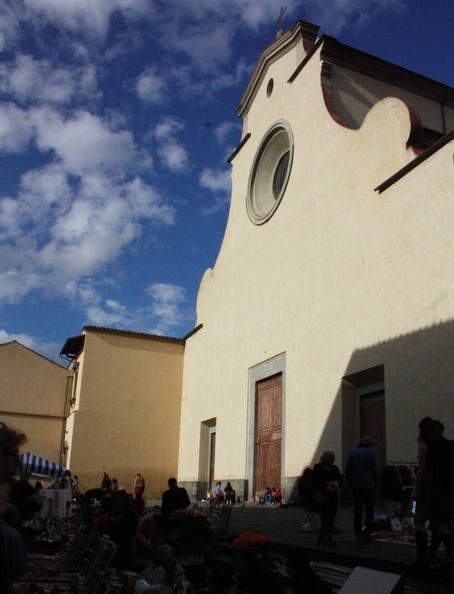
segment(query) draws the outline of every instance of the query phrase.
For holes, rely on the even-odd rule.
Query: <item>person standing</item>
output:
[[[190,504],[189,496],[185,488],[179,487],[178,486],[176,478],[168,478],[168,483],[169,489],[163,492],[162,497],[162,507],[161,512],[164,517],[180,509],[186,509]]]
[[[215,505],[219,506],[223,501],[224,497],[224,495],[222,491],[222,486],[220,481],[218,481],[215,486],[215,502],[214,500]]]
[[[101,487],[100,488],[104,490],[110,490],[112,483],[112,482],[108,474],[104,471],[103,476],[101,483]]]
[[[378,460],[373,445],[373,439],[369,436],[363,436],[356,447],[351,449],[347,457],[345,472],[346,477],[353,490],[354,514],[354,529],[358,544],[366,544],[371,541],[371,537],[376,493],[379,479],[379,469]],[[364,529],[363,531],[363,516],[365,510]]]
[[[139,494],[142,496],[145,490],[145,482],[144,477],[140,474],[142,473],[137,473],[134,481],[133,490],[133,494],[135,495]]]
[[[451,527],[454,516],[454,441],[446,439],[443,435],[443,425],[429,417],[424,417],[418,424],[419,432],[418,439],[418,468],[415,487],[411,497],[416,500],[416,516],[415,535],[417,547],[417,565],[424,561],[424,556],[427,551],[427,536],[423,530],[422,522],[424,518],[423,510],[430,522],[435,541],[443,543],[449,563],[454,561],[454,538]]]
[[[231,484],[231,482],[227,482],[225,488],[224,487],[225,503],[227,505],[233,505],[235,502],[235,492]]]
[[[335,460],[335,455],[333,451],[329,450],[325,450],[321,455],[320,462],[315,465],[313,469],[312,477],[314,492],[314,499],[316,507],[321,519],[321,524],[318,539],[318,544],[333,544],[332,534],[337,532],[334,522],[337,511],[340,488],[342,485],[342,477],[339,468],[334,464]]]

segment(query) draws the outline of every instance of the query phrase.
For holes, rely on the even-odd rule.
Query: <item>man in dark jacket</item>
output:
[[[168,483],[169,489],[163,492],[162,497],[162,508],[161,512],[163,516],[168,515],[180,509],[186,509],[190,504],[188,493],[183,487],[178,487],[176,478],[169,478]]]
[[[365,544],[371,541],[371,536],[375,499],[379,476],[379,469],[377,457],[373,447],[373,441],[371,437],[365,436],[360,441],[357,447],[353,448],[349,453],[347,457],[345,472],[346,477],[353,490],[354,512],[354,528],[358,544]],[[364,531],[362,525],[364,508],[365,514]]]

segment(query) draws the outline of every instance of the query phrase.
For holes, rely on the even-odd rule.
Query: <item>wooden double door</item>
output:
[[[255,471],[254,498],[257,499],[258,495],[262,494],[266,486],[272,487],[281,487],[282,430],[282,374],[281,373],[256,383],[255,417]]]

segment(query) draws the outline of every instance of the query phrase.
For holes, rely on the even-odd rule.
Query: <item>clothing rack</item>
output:
[[[415,483],[417,466],[414,463],[408,464],[401,463],[388,463],[382,470],[380,478],[380,498],[384,500],[391,501],[399,505],[399,509],[395,509],[400,518],[410,511],[411,497],[411,493]]]

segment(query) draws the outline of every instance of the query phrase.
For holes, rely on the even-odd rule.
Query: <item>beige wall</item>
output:
[[[159,498],[169,477],[177,474],[181,389],[184,346],[183,341],[136,337],[130,333],[93,331],[85,332],[85,343],[83,355],[79,359],[76,389],[76,401],[68,423],[71,446],[70,451],[70,466],[72,473],[78,475],[82,490],[93,487],[99,487],[104,469],[112,479],[116,477],[124,488],[131,492],[135,474],[140,471],[146,479],[146,498]]]
[[[24,432],[27,436],[27,442],[22,449],[59,463],[64,436],[67,387],[71,372],[17,342],[0,345],[0,417],[2,421]]]
[[[372,108],[357,131],[338,126],[327,111],[321,91],[319,54],[315,54],[291,84],[287,83],[294,70],[292,51],[270,66],[244,119],[243,137],[250,132],[251,136],[233,160],[231,208],[222,245],[215,267],[206,271],[200,286],[197,305],[197,323],[204,327],[186,341],[179,465],[179,479],[189,485],[204,479],[199,460],[206,460],[206,452],[200,452],[201,424],[207,419],[216,419],[216,480],[244,480],[253,478],[254,386],[248,381],[252,372],[280,360],[284,368],[282,479],[298,476],[304,466],[317,460],[323,448],[335,449],[341,466],[343,453],[353,445],[345,414],[352,414],[351,406],[343,404],[342,377],[383,364],[389,461],[416,461],[416,424],[427,413],[441,418],[448,428],[453,426],[452,392],[454,377],[452,372],[454,303],[453,266],[454,172],[452,165],[453,141],[380,195],[374,188],[414,159],[414,153],[406,147],[411,125],[408,109],[398,98],[384,98]],[[290,123],[294,137],[294,159],[287,190],[273,218],[259,227],[250,222],[245,207],[250,171],[261,140],[278,119]],[[268,80],[274,78],[274,92],[268,97],[266,91]]]

